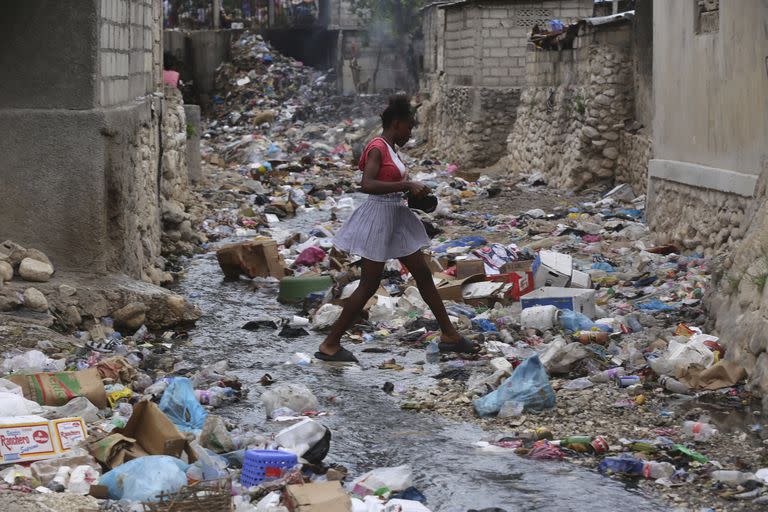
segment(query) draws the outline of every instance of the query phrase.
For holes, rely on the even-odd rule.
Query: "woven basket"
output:
[[[228,512],[233,510],[231,491],[231,478],[204,481],[184,487],[176,493],[160,493],[157,502],[143,502],[144,512]]]

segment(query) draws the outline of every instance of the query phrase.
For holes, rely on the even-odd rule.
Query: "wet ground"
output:
[[[593,510],[665,510],[664,505],[599,474],[562,462],[529,461],[512,454],[490,454],[476,450],[473,445],[486,434],[478,426],[449,420],[433,414],[401,410],[397,397],[385,394],[381,388],[386,381],[394,382],[397,389],[415,385],[427,387],[434,382],[429,376],[439,373],[440,365],[424,364],[423,372],[386,370],[377,368],[385,360],[394,358],[412,369],[423,356],[422,351],[408,350],[397,344],[383,345],[390,353],[369,353],[362,350],[380,345],[368,344],[351,347],[361,361],[361,366],[335,366],[324,363],[302,366],[284,364],[294,352],[314,353],[322,337],[315,333],[296,339],[281,338],[271,330],[252,332],[240,329],[245,322],[264,316],[291,316],[296,310],[277,303],[275,287],[257,288],[252,281],[224,282],[213,252],[188,261],[186,273],[176,290],[201,306],[204,315],[190,333],[189,347],[183,347],[185,357],[203,366],[227,358],[233,371],[251,392],[247,399],[219,412],[259,431],[277,431],[286,425],[266,420],[260,397],[264,389],[259,382],[266,372],[282,383],[294,382],[306,384],[320,399],[322,409],[331,415],[318,419],[333,430],[331,450],[326,462],[345,465],[353,477],[375,467],[411,464],[414,470],[414,485],[428,497],[428,506],[435,511],[462,511],[498,507],[506,511],[531,510],[571,511]],[[327,220],[329,212],[304,213],[279,225],[283,229],[309,229],[317,222]]]

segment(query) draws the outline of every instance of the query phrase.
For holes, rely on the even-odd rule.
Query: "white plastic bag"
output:
[[[412,476],[412,469],[409,464],[395,467],[379,468],[364,474],[353,482],[353,488],[355,493],[362,496],[371,494],[378,489],[385,487],[394,492],[405,490],[413,485]]]
[[[576,342],[570,343],[566,343],[565,339],[561,336],[557,336],[546,348],[540,355],[540,360],[550,374],[561,374],[568,373],[575,363],[586,357],[589,351],[581,344]]]
[[[305,386],[301,384],[282,384],[271,388],[262,394],[262,400],[268,417],[273,417],[273,412],[278,409],[287,408],[299,414],[308,411],[317,410],[319,403],[317,399],[311,391]]]
[[[343,311],[343,307],[328,303],[322,306],[316,311],[312,320],[312,328],[317,329],[324,329],[329,327],[335,323]]]
[[[0,392],[0,417],[11,417],[31,415],[38,415],[43,412],[43,408],[38,404],[14,393],[4,392]]]
[[[678,370],[683,370],[692,365],[696,365],[704,368],[708,368],[714,364],[714,354],[704,343],[707,341],[718,341],[716,337],[703,334],[695,334],[685,342],[683,337],[675,337],[670,340],[666,353],[661,357],[651,360],[649,364],[654,371],[660,375],[671,375],[675,376]]]

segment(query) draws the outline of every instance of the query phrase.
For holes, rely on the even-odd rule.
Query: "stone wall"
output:
[[[616,183],[625,183],[630,185],[637,196],[644,194],[646,190],[648,177],[648,162],[653,156],[652,141],[648,134],[646,128],[636,133],[632,133],[628,131],[621,131],[619,141],[619,156],[617,160],[616,170],[614,179]]]
[[[768,338],[765,334],[768,329],[768,242],[768,202],[766,198],[766,185],[764,177],[758,184],[757,199],[750,201],[732,201],[740,206],[732,210],[745,212],[736,219],[738,225],[731,224],[732,238],[723,257],[719,258],[720,264],[715,266],[710,291],[706,301],[717,334],[727,350],[726,358],[734,360],[746,369],[748,376],[748,388],[763,399],[763,409],[768,413]],[[692,214],[686,214],[682,224],[694,224],[693,214],[698,213],[701,218],[711,214],[705,208],[712,203],[711,198],[707,203],[691,209]],[[768,171],[767,163],[762,176]],[[733,240],[743,236],[740,241]]]
[[[452,86],[439,82],[434,114],[434,123],[429,133],[430,147],[442,158],[455,162],[464,167],[481,167],[496,163],[505,153],[505,145],[506,135],[511,129],[515,119],[515,113],[520,100],[520,88],[472,87]]]
[[[651,178],[647,200],[647,221],[659,244],[675,244],[685,251],[694,251],[711,256],[718,250],[732,248],[735,242],[742,238],[749,227],[749,220],[753,201],[740,195],[658,179]]]
[[[633,113],[633,95],[631,57],[629,42],[630,30],[628,25],[619,25],[597,31],[589,30],[577,39],[577,48],[573,50],[553,51],[530,50],[528,54],[527,78],[529,86],[523,91],[514,126],[507,140],[509,169],[514,173],[542,172],[553,186],[579,189],[596,182],[612,182],[618,174],[637,174],[635,170],[617,171],[625,122]]]

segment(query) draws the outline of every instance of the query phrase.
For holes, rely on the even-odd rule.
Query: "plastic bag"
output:
[[[505,380],[499,388],[473,402],[476,412],[481,416],[490,416],[498,413],[503,405],[509,401],[524,403],[524,410],[536,412],[555,407],[555,396],[546,372],[538,356],[532,356],[521,363],[514,371],[511,377]]]
[[[312,266],[321,262],[325,259],[326,255],[325,251],[317,247],[308,247],[302,251],[297,258],[294,263],[297,266]]]
[[[82,417],[86,423],[91,423],[99,421],[98,408],[89,401],[86,397],[80,396],[72,399],[66,404],[62,406],[43,406],[42,416],[48,419],[55,419],[75,417]]]
[[[214,415],[208,415],[206,419],[199,438],[202,446],[217,453],[223,453],[230,452],[235,450],[234,442],[221,417]]]
[[[15,393],[0,391],[0,417],[12,417],[30,415],[36,415],[42,413],[43,409],[37,402],[31,401]]]
[[[4,360],[1,368],[3,373],[7,374],[21,371],[36,372],[58,372],[64,370],[66,363],[66,359],[61,359],[55,360],[48,357],[39,350],[30,350],[28,352],[10,357]]]
[[[265,407],[267,416],[273,418],[273,413],[279,409],[287,408],[299,414],[309,411],[317,410],[319,404],[317,399],[311,391],[306,386],[299,384],[284,384],[273,387],[262,394],[262,401]]]
[[[315,329],[326,329],[333,325],[342,313],[343,307],[329,303],[322,306],[315,312],[312,322],[312,327]]]
[[[123,499],[131,501],[157,501],[157,495],[162,492],[171,493],[177,492],[187,484],[186,472],[188,465],[179,459],[169,456],[157,455],[155,456],[145,456],[129,461],[106,473],[99,479],[99,484],[107,487],[109,497],[118,500]]]
[[[392,491],[400,491],[412,486],[412,468],[408,465],[393,467],[379,468],[364,474],[353,482],[353,492],[360,496],[366,496],[373,493],[379,489],[386,488]]]
[[[198,431],[202,429],[204,425],[207,413],[197,399],[192,386],[191,381],[187,378],[179,377],[172,380],[163,394],[159,404],[160,408],[179,429],[185,431]]]
[[[557,336],[546,348],[540,355],[541,361],[545,368],[552,374],[564,374],[569,372],[575,363],[588,356],[589,352],[585,346],[578,342],[567,343],[562,336]]]
[[[588,331],[594,329],[598,329],[606,332],[610,332],[613,330],[608,326],[595,323],[585,315],[571,310],[564,309],[560,311],[558,319],[561,326],[564,329],[576,332],[577,331]]]
[[[648,361],[651,367],[658,375],[671,375],[676,376],[677,369],[684,370],[691,365],[696,365],[704,368],[708,368],[714,364],[715,356],[713,352],[704,344],[706,341],[717,340],[716,337],[701,334],[697,334],[689,338],[686,343],[680,342],[685,339],[677,337],[670,340],[666,353],[661,357]]]

